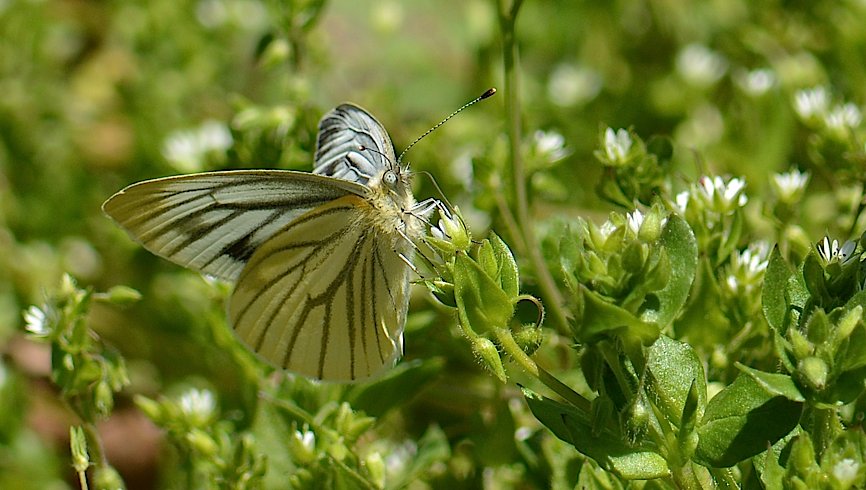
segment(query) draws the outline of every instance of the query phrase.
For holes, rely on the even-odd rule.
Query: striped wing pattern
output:
[[[315,174],[326,175],[366,185],[369,179],[381,170],[395,163],[396,159],[391,139],[384,128],[373,116],[363,109],[352,104],[341,104],[323,117],[320,123],[319,128],[314,169]],[[361,146],[375,150],[359,150]]]
[[[349,195],[316,208],[296,219],[257,249],[240,276],[229,304],[229,318],[240,338],[262,357],[273,364],[315,378],[331,380],[351,381],[370,377],[393,365],[402,353],[402,334],[408,305],[409,269],[392,248],[393,238],[368,222],[370,203],[359,196]]]
[[[234,281],[259,246],[298,217],[318,206],[347,195],[364,195],[365,188],[359,185],[302,172],[265,170],[213,172],[157,179],[134,184],[114,195],[103,206],[103,210],[149,251],[178,264],[224,280]]]

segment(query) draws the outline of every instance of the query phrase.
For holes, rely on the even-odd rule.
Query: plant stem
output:
[[[589,413],[591,409],[591,402],[573,390],[541,367],[519,347],[513,338],[510,330],[506,328],[496,328],[494,332],[497,340],[504,351],[527,372],[538,379],[550,389],[577,408]]]
[[[556,322],[556,327],[562,335],[569,335],[567,316],[562,305],[563,300],[553,278],[544,261],[538,242],[532,229],[529,217],[525,170],[520,147],[521,139],[521,123],[519,93],[519,73],[517,67],[518,52],[515,37],[515,22],[522,0],[512,0],[510,8],[506,7],[506,0],[499,0],[499,19],[503,40],[503,51],[505,106],[510,155],[512,166],[517,225],[522,235],[526,250],[535,270],[540,289]]]

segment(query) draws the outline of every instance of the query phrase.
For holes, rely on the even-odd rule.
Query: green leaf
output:
[[[793,273],[779,251],[776,245],[771,253],[765,273],[762,289],[762,306],[764,315],[770,327],[784,334],[784,319],[788,309],[787,294],[788,282],[790,277]]]
[[[665,287],[654,293],[658,300],[658,308],[654,310],[650,309],[645,310],[642,314],[642,321],[655,323],[661,328],[670,324],[679,314],[688,297],[691,286],[696,274],[698,255],[696,238],[688,223],[680,216],[673,214],[668,217],[659,242],[666,252],[671,266],[670,279]]]
[[[698,276],[687,308],[675,322],[675,331],[678,337],[683,337],[696,346],[705,346],[711,348],[718,344],[724,344],[728,342],[728,334],[731,328],[730,320],[718,306],[723,302],[721,291],[713,267],[708,258],[703,257],[700,261]]]
[[[463,253],[457,253],[454,268],[454,287],[459,319],[463,325],[479,333],[488,331],[493,328],[506,327],[513,314],[514,302],[490,276],[486,274],[479,264]]]
[[[604,432],[595,437],[592,425],[586,414],[573,407],[535,394],[528,390],[524,389],[527,402],[533,414],[559,438],[571,444],[583,454],[593,459],[603,468],[625,479],[651,479],[669,476],[669,469],[664,458],[647,446],[632,447],[622,442],[620,438],[609,432]]]
[[[739,366],[742,372],[735,381],[710,400],[697,430],[700,438],[695,456],[698,461],[709,466],[730,467],[765,450],[771,444],[788,434],[798,423],[803,406],[802,397],[790,377],[782,375],[766,373]]]
[[[360,410],[373,417],[380,417],[392,408],[399,407],[405,404],[438,378],[444,367],[444,360],[440,358],[402,362],[379,378],[374,381],[350,386],[345,396],[345,400],[349,402],[353,408]]]
[[[830,295],[827,289],[826,280],[824,276],[824,270],[820,263],[816,253],[809,253],[806,258],[803,264],[803,276],[805,287],[812,298],[816,301],[818,305],[825,305],[830,299]]]
[[[519,293],[519,274],[516,262],[511,251],[502,239],[494,233],[491,233],[489,239],[492,249],[497,261],[499,269],[499,280],[503,290],[509,297],[516,297]]]
[[[647,391],[654,404],[661,409],[667,418],[679,427],[689,396],[690,387],[695,386],[696,405],[690,409],[697,412],[699,418],[707,401],[706,384],[702,362],[694,350],[689,344],[661,335],[648,350],[647,375]]]
[[[580,285],[580,296],[581,300],[580,309],[574,332],[576,338],[581,341],[590,340],[602,335],[615,333],[637,338],[644,345],[650,344],[658,337],[660,329],[656,324],[644,322],[630,312],[606,300],[596,293]]]

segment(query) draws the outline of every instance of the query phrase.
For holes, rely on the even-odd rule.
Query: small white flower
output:
[[[685,214],[688,204],[690,197],[689,191],[682,191],[675,196],[675,205],[677,209],[680,214]]]
[[[719,176],[712,177],[704,176],[699,180],[698,195],[710,209],[716,212],[724,214],[731,212],[737,207],[742,207],[747,203],[748,199],[744,193],[745,181],[739,178],[731,178],[727,183]]]
[[[633,143],[631,136],[627,130],[621,129],[615,131],[611,128],[606,128],[604,140],[605,154],[610,162],[616,164],[622,164],[626,162]]]
[[[617,226],[609,220],[606,220],[598,229],[601,236],[602,240],[607,240],[613,232],[617,230]]]
[[[411,440],[407,440],[401,444],[396,444],[391,450],[385,458],[386,473],[390,475],[399,475],[404,471],[410,461],[417,455],[418,449],[417,444]]]
[[[795,110],[802,119],[809,120],[822,117],[826,115],[829,107],[829,96],[825,87],[820,87],[798,91],[795,95],[794,105]]]
[[[769,254],[771,249],[769,243],[765,242],[756,242],[749,245],[745,250],[739,251],[735,251],[731,256],[731,261],[728,267],[728,273],[725,279],[725,284],[731,293],[740,292],[746,294],[750,294],[762,280],[767,267]]]
[[[836,480],[843,485],[843,488],[853,484],[857,476],[860,464],[850,458],[845,458],[838,462],[833,466],[832,473]]]
[[[799,200],[810,178],[810,173],[804,172],[795,169],[785,173],[774,174],[771,183],[776,194],[781,201],[789,203],[795,202]]]
[[[536,130],[533,135],[536,151],[549,163],[555,162],[567,156],[569,152],[565,145],[565,140],[562,135],[554,131],[546,131]]]
[[[824,122],[828,129],[842,135],[847,134],[848,130],[858,127],[862,120],[862,114],[856,105],[849,103],[843,105],[834,107],[824,118]]]
[[[183,393],[180,398],[178,403],[181,411],[192,419],[198,422],[205,423],[210,419],[214,412],[216,406],[216,402],[213,393],[208,390],[201,390],[193,388]]]
[[[777,80],[775,73],[769,69],[758,69],[739,73],[735,80],[740,89],[752,97],[757,97],[763,95],[772,88],[776,84]]]
[[[589,102],[597,96],[602,87],[602,78],[595,70],[570,64],[560,64],[553,71],[548,79],[547,90],[548,98],[555,104],[562,107],[570,107]]]
[[[47,317],[45,312],[35,305],[31,305],[23,314],[25,322],[25,328],[30,334],[42,337],[46,336],[50,333],[50,329],[47,324]]]
[[[824,264],[827,265],[837,262],[844,265],[851,261],[854,256],[854,252],[857,244],[853,239],[846,242],[840,247],[837,240],[830,241],[829,237],[825,236],[823,240],[816,245],[816,249]]]
[[[204,122],[198,129],[177,131],[169,135],[163,146],[162,155],[179,170],[186,172],[193,172],[202,170],[205,158],[209,152],[222,152],[231,147],[233,140],[229,129],[222,123],[212,120]]]
[[[644,221],[644,216],[641,211],[636,209],[631,213],[627,213],[627,223],[630,230],[636,235],[637,235]]]
[[[726,72],[728,64],[724,57],[717,53],[702,45],[696,44],[690,44],[682,49],[678,55],[676,61],[677,70],[684,79],[691,84],[701,87],[706,87],[711,85],[718,81]]]
[[[315,451],[315,445],[316,441],[314,432],[305,427],[303,431],[299,430],[295,430],[295,436],[301,444],[303,448],[311,452]]]

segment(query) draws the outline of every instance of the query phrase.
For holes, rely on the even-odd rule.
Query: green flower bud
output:
[[[163,418],[163,412],[161,404],[156,401],[137,394],[134,398],[134,402],[139,409],[149,418],[156,423],[160,424]]]
[[[89,456],[87,449],[86,437],[82,428],[78,426],[72,426],[70,429],[70,444],[72,460],[72,465],[76,472],[81,473],[85,472],[90,465]]]
[[[543,332],[540,328],[532,324],[524,325],[524,326],[514,333],[513,338],[518,345],[526,354],[531,356],[540,347],[543,340]]]
[[[98,383],[95,389],[94,395],[94,399],[97,410],[101,416],[105,416],[109,415],[113,408],[113,391],[107,382],[104,380]]]
[[[197,428],[192,428],[185,436],[188,443],[195,451],[208,458],[217,454],[219,448],[215,440],[211,436],[201,429]]]
[[[798,365],[798,371],[801,375],[808,386],[816,391],[820,391],[826,387],[829,373],[829,368],[824,361],[816,357],[811,356],[802,360]]]
[[[365,457],[365,464],[369,476],[377,488],[384,488],[386,479],[386,469],[384,461],[380,453],[378,452],[374,452]]]
[[[508,380],[504,369],[499,351],[492,341],[483,337],[478,337],[472,340],[472,349],[479,363],[495,375],[498,379],[504,383]]]
[[[119,473],[112,467],[107,465],[100,465],[94,470],[93,477],[93,483],[92,488],[95,490],[123,490],[126,488],[123,480]]]
[[[140,292],[132,288],[125,286],[114,286],[106,294],[106,298],[110,303],[122,306],[130,305],[139,301],[142,296]]]
[[[848,338],[862,317],[863,315],[863,306],[858,305],[847,312],[846,312],[838,322],[835,336],[837,341],[840,341]]]
[[[795,358],[799,359],[803,359],[811,355],[814,351],[814,346],[799,330],[791,329],[788,333],[788,339],[791,344]]]

